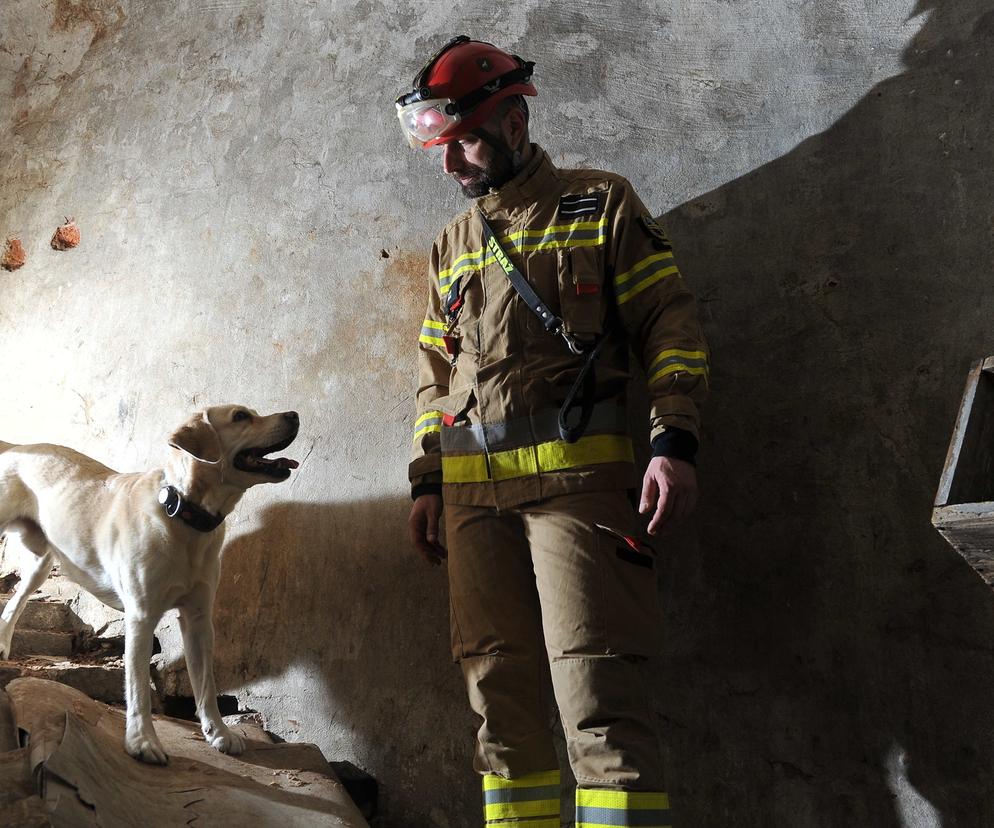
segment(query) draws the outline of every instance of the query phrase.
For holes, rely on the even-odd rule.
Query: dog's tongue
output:
[[[287,458],[279,458],[276,460],[276,464],[279,468],[288,469],[295,469],[299,467],[299,463],[293,459]]]

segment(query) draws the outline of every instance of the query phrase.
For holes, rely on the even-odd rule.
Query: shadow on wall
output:
[[[907,71],[876,86],[834,126],[768,165],[676,209],[665,218],[686,275],[701,298],[715,363],[702,460],[701,549],[678,552],[666,590],[668,631],[665,703],[677,824],[805,828],[815,826],[994,826],[994,595],[930,527],[930,509],[966,375],[972,359],[994,353],[994,142],[994,15],[988,0],[922,0],[918,11],[929,15],[906,53]],[[924,822],[908,822],[910,812],[934,814]],[[928,801],[914,812],[912,794]],[[905,776],[895,782],[896,755]]]
[[[474,720],[464,701],[461,678],[449,654],[448,597],[444,568],[430,569],[407,547],[405,526],[410,502],[397,499],[322,505],[289,503],[268,507],[261,516],[261,529],[231,540],[225,547],[215,615],[218,681],[223,693],[247,685],[270,689],[265,700],[239,693],[241,702],[264,711],[276,711],[271,725],[287,737],[324,742],[321,726],[333,720],[334,760],[349,759],[375,775],[380,785],[380,825],[461,826],[462,803],[479,804],[479,788],[471,768]]]

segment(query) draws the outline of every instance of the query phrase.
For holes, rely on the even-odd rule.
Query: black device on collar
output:
[[[159,490],[158,501],[163,506],[168,518],[178,518],[195,530],[206,533],[214,530],[223,522],[224,516],[211,514],[198,505],[187,499],[174,487],[170,485],[165,485]]]

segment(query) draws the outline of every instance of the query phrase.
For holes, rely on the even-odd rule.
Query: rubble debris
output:
[[[65,223],[57,228],[51,240],[51,245],[53,249],[60,250],[70,249],[76,247],[80,241],[80,232],[74,218],[66,217]]]
[[[17,778],[38,779],[46,811],[53,825],[133,825],[135,813],[155,815],[155,825],[207,824],[224,828],[248,825],[264,828],[312,825],[369,828],[315,744],[300,743],[294,745],[257,741],[243,731],[247,749],[238,757],[222,754],[203,741],[198,724],[156,716],[156,730],[172,762],[166,767],[145,765],[130,758],[124,750],[125,711],[90,700],[84,694],[50,681],[20,677],[7,687],[14,726],[26,734],[27,745],[18,756]],[[0,807],[0,827],[6,813]]]
[[[16,270],[25,264],[26,260],[26,253],[20,240],[16,238],[9,238],[6,243],[5,251],[2,258],[0,258],[0,266],[9,271]]]

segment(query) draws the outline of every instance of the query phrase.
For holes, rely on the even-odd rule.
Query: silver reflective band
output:
[[[549,410],[531,416],[494,424],[441,427],[441,452],[496,452],[559,439],[558,410]],[[620,434],[627,434],[627,416],[624,408],[611,400],[595,405],[587,431]]]

